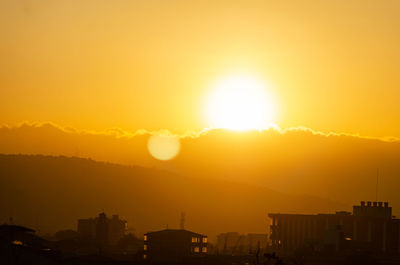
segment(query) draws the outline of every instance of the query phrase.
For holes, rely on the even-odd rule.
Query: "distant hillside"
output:
[[[24,124],[12,127],[0,126],[0,154],[28,154],[61,155],[83,157],[120,164],[134,164],[139,166],[162,169],[185,176],[233,181],[263,186],[288,194],[304,194],[331,199],[351,205],[362,200],[375,200],[376,170],[380,170],[379,187],[379,199],[389,201],[394,208],[394,213],[400,216],[400,197],[398,192],[400,171],[400,141],[395,139],[383,140],[357,136],[331,133],[325,134],[302,128],[283,130],[273,130],[242,132],[235,132],[224,130],[212,130],[190,137],[182,137],[180,153],[175,159],[168,161],[160,161],[153,158],[147,150],[147,142],[151,133],[143,131],[137,134],[130,134],[122,130],[108,130],[104,132],[90,132],[60,127],[50,123],[42,124]]]
[[[276,192],[267,188],[218,180],[181,176],[164,171],[148,168],[110,164],[86,159],[35,155],[0,155],[0,222],[6,221],[12,215],[16,223],[38,228],[43,232],[51,232],[65,228],[76,228],[76,220],[96,215],[103,209],[110,214],[117,213],[128,220],[130,227],[141,233],[146,231],[164,228],[167,224],[171,227],[178,227],[180,211],[185,211],[187,216],[187,228],[211,235],[221,232],[231,231],[248,232],[266,232],[268,225],[267,212],[333,212],[337,210],[350,210],[349,206],[318,198],[302,196],[292,196]]]

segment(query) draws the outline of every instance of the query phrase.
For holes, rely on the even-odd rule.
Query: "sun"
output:
[[[248,76],[242,76],[241,75],[224,78],[215,83],[206,104],[207,119],[212,128],[221,128],[239,131],[252,130],[260,130],[268,128],[273,124],[275,116],[274,106],[270,96],[268,94],[265,85],[255,78]]]

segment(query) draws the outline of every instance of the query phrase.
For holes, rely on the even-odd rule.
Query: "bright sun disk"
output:
[[[216,83],[212,93],[207,102],[207,116],[213,128],[222,128],[240,131],[257,129],[258,130],[268,128],[272,124],[275,115],[274,108],[265,88],[261,82],[254,78],[243,76],[236,76],[223,79]]]

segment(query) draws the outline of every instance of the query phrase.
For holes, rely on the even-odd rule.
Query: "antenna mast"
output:
[[[379,179],[379,168],[377,168],[376,183],[376,201],[378,201],[378,185],[379,181],[378,183]]]
[[[185,212],[182,212],[181,214],[180,225],[180,229],[184,230],[185,220],[185,216],[186,216]]]

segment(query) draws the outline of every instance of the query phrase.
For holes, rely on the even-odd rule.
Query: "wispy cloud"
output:
[[[342,132],[325,132],[302,126],[282,128],[274,124],[269,126],[262,130],[258,130],[239,132],[231,131],[227,129],[211,128],[206,128],[197,131],[189,130],[182,134],[178,134],[166,129],[152,131],[145,129],[140,129],[133,132],[117,127],[107,128],[103,130],[95,130],[79,129],[67,126],[63,126],[50,121],[39,122],[24,121],[16,124],[9,124],[3,123],[0,127],[0,129],[16,129],[24,127],[40,128],[50,126],[55,128],[63,132],[84,135],[94,135],[111,136],[117,138],[123,138],[128,139],[136,136],[151,135],[170,135],[182,138],[197,138],[215,132],[223,132],[239,134],[275,132],[283,135],[288,133],[299,132],[327,137],[333,136],[338,137],[343,136],[383,141],[388,142],[399,142],[400,138],[392,136],[381,137],[377,137],[362,135],[358,133]]]

